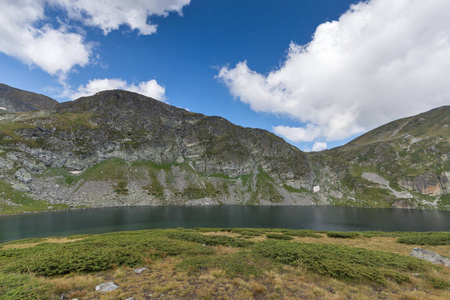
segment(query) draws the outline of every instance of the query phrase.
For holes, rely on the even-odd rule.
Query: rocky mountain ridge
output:
[[[16,113],[3,112],[0,116],[0,191],[0,209],[43,199],[49,206],[62,205],[97,207],[103,206],[179,204],[184,205],[225,204],[298,205],[339,205],[373,207],[438,208],[449,209],[450,153],[449,105],[418,116],[395,121],[372,131],[341,147],[317,153],[305,153],[266,130],[239,127],[220,117],[193,113],[135,93],[115,90],[100,92],[93,96],[55,105],[49,109]],[[21,99],[10,98],[12,103]]]
[[[49,97],[43,95],[25,91],[8,86],[0,83],[0,112],[12,112],[12,113],[29,111],[51,109],[55,107],[58,103],[57,101]]]

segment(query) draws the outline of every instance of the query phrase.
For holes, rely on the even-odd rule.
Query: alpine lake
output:
[[[309,229],[314,230],[339,231],[450,231],[450,211],[431,211],[371,208],[296,206],[145,206],[141,207],[122,207],[72,210],[4,216],[0,216],[0,243],[14,240],[27,238],[102,233],[118,231],[126,231],[157,228],[194,228],[198,227],[219,228],[236,228],[240,227],[263,228]]]

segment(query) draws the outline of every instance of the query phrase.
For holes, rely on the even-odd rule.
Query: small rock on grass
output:
[[[141,274],[144,270],[148,269],[144,267],[145,268],[134,269],[133,271],[137,274]]]

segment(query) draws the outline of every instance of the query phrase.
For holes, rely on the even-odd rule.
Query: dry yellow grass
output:
[[[333,244],[349,246],[354,247],[359,247],[371,250],[384,251],[407,255],[411,252],[413,248],[418,247],[413,245],[403,244],[396,242],[397,238],[389,237],[373,237],[369,238],[363,237],[353,239],[333,238],[328,237],[326,234],[322,234],[322,238],[300,237],[295,237],[294,241],[306,243],[310,243]],[[434,252],[444,256],[450,257],[450,246],[446,245],[442,246],[436,246],[422,245],[424,246],[419,246],[420,248]]]
[[[362,237],[353,239],[347,238],[348,239],[340,238],[331,238],[324,234],[318,234],[322,236],[321,238],[305,237],[294,237],[293,241],[306,243],[332,244],[363,248],[371,250],[391,252],[405,255],[409,255],[414,247],[418,247],[413,245],[403,244],[396,242],[397,238],[391,237]],[[422,245],[424,246],[419,246],[420,248],[434,252],[447,257],[450,257],[450,246],[446,245],[438,246]],[[240,237],[241,234],[229,232],[209,232],[201,234],[208,235],[219,235],[233,237],[233,238]],[[266,236],[262,235],[247,239],[250,241],[259,241],[266,240]]]
[[[39,242],[32,243],[16,244],[8,244],[1,247],[1,249],[20,249],[33,247],[39,244],[46,243],[56,243],[58,244],[75,242],[76,241],[83,240],[84,238],[73,239],[69,239],[69,238],[64,237],[62,238],[46,238]]]

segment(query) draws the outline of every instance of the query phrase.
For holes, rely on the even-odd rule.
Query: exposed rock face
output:
[[[258,164],[280,182],[288,180],[294,187],[310,187],[312,179],[311,169],[304,153],[267,131],[236,126],[221,117],[209,117],[173,107],[150,98],[133,93],[121,91],[106,91],[95,95],[59,105],[56,110],[60,114],[70,113],[83,114],[90,113],[89,123],[94,124],[92,128],[79,128],[78,131],[64,132],[38,129],[21,132],[22,136],[45,136],[48,141],[47,147],[52,150],[65,150],[69,155],[77,151],[84,152],[83,155],[70,155],[64,166],[71,169],[82,169],[104,158],[118,157],[128,161],[146,159],[157,163],[190,160],[197,171],[209,174],[220,173],[233,177],[252,173]],[[82,141],[76,142],[77,136],[82,136]]]
[[[422,194],[433,196],[438,196],[443,194],[442,186],[440,181],[444,181],[447,177],[440,177],[440,176],[428,173],[427,173],[416,176],[412,179],[408,180],[402,179],[398,180],[398,184],[403,187],[407,188],[407,189],[416,191]]]
[[[418,202],[413,199],[396,199],[392,205],[393,208],[410,209],[418,209]]]
[[[434,264],[443,265],[449,268],[450,264],[450,258],[447,258],[440,255],[436,253],[419,248],[414,248],[410,254],[410,256],[426,260]]]

